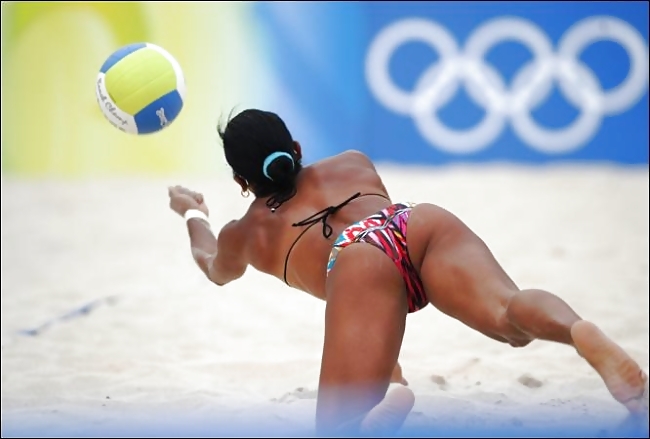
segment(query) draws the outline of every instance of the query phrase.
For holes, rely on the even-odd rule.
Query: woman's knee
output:
[[[508,302],[506,309],[506,314],[508,321],[516,325],[516,324],[529,316],[532,304],[536,301],[536,297],[539,297],[540,290],[534,290],[528,289],[526,290],[522,290],[513,295]]]
[[[526,292],[522,291],[513,295],[508,302],[505,308],[503,321],[504,331],[504,335],[508,343],[513,347],[525,347],[535,339],[522,330],[519,323],[523,317],[523,303],[526,299]]]
[[[531,341],[542,336],[540,334],[549,330],[555,330],[559,327],[565,329],[570,328],[571,325],[580,318],[562,299],[547,291],[539,289],[526,289],[520,291],[511,298],[506,309],[506,315],[509,322],[515,327],[519,329],[521,333],[527,335]]]

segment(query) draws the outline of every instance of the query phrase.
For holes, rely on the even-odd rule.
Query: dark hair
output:
[[[247,109],[228,121],[225,130],[218,128],[218,133],[222,140],[226,159],[234,173],[247,181],[256,197],[270,197],[267,201],[267,206],[273,209],[277,208],[296,194],[296,188],[295,184],[296,176],[302,167],[301,162],[296,155],[293,138],[282,119],[275,113],[254,109]]]

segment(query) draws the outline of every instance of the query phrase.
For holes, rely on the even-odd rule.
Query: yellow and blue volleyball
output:
[[[122,47],[109,56],[100,69],[97,79],[96,91],[97,101],[105,117],[112,125],[125,132],[133,134],[148,134],[160,131],[170,125],[180,115],[185,95],[185,84],[183,72],[177,60],[163,48],[149,43],[137,43]]]

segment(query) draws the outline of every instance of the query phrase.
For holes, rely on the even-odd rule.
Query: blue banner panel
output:
[[[317,159],[351,148],[362,150],[376,160],[412,164],[434,164],[502,161],[536,164],[552,162],[603,161],[631,164],[648,163],[648,2],[370,2],[264,2],[256,5],[257,20],[265,32],[271,64],[279,85],[274,109],[283,115],[296,138],[303,141],[308,159]]]

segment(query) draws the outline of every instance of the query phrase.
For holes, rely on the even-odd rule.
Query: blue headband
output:
[[[267,156],[263,164],[263,173],[269,180],[273,181],[273,179],[269,176],[268,172],[268,168],[273,161],[278,158],[283,156],[287,157],[291,160],[292,164],[292,168],[294,164],[293,158],[289,153],[283,152],[275,152]]]

